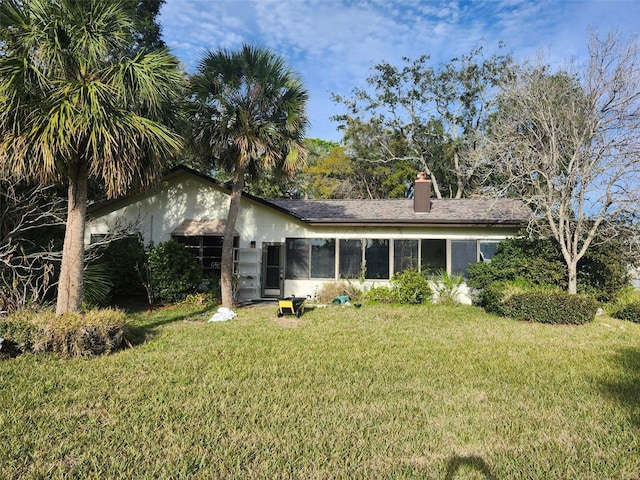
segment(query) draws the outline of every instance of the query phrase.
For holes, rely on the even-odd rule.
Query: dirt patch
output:
[[[277,325],[283,327],[294,328],[299,326],[303,324],[304,320],[301,319],[294,316],[284,316],[282,317],[276,318],[272,321]]]

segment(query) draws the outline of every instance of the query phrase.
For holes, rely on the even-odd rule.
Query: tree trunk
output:
[[[69,312],[76,312],[80,311],[83,299],[83,289],[85,217],[87,204],[87,167],[84,161],[80,161],[72,167],[69,173],[68,202],[68,211],[58,289],[56,311],[57,316]]]
[[[244,185],[244,169],[237,168],[234,175],[228,214],[224,233],[222,249],[221,274],[221,283],[222,305],[228,308],[233,307],[233,246],[235,225],[239,213],[241,196]]]
[[[568,273],[568,293],[573,294],[577,294],[577,261],[567,261]]]

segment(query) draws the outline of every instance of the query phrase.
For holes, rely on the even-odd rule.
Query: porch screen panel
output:
[[[389,279],[389,240],[385,239],[365,239],[365,257],[366,273],[365,277],[368,279]]]
[[[466,271],[469,265],[477,262],[478,258],[477,247],[477,240],[451,240],[451,269],[452,273],[466,275]]]
[[[311,239],[311,278],[335,278],[335,239],[318,238],[316,239]]]
[[[358,239],[341,239],[339,246],[339,273],[340,277],[352,279],[359,277],[361,271],[362,255],[362,242]]]
[[[409,269],[417,269],[418,265],[418,240],[394,240],[394,273],[403,271]]]
[[[286,238],[286,255],[285,278],[290,279],[304,279],[309,278],[309,240],[300,238]]]
[[[435,274],[440,270],[446,270],[446,239],[423,239],[421,247],[421,270],[429,274]]]

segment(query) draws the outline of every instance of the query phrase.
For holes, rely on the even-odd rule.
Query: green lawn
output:
[[[129,350],[89,360],[28,355],[0,362],[0,478],[317,478],[639,479],[640,475],[640,326],[602,316],[587,326],[573,327],[521,323],[488,315],[473,307],[329,307],[307,312],[299,321],[292,316],[277,320],[274,307],[238,309],[239,317],[227,323],[206,323],[195,309],[165,309],[133,318],[149,339]]]

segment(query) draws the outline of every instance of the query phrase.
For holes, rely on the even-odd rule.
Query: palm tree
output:
[[[236,52],[223,50],[207,53],[201,61],[197,72],[191,79],[192,107],[191,144],[196,154],[214,167],[221,168],[233,176],[230,203],[223,241],[221,271],[222,305],[232,307],[233,245],[233,235],[240,205],[240,200],[246,177],[256,179],[261,172],[277,169],[292,172],[302,167],[306,159],[306,152],[303,143],[307,123],[306,108],[308,93],[303,87],[300,77],[290,70],[282,59],[270,51],[246,45]]]
[[[127,53],[127,39],[131,39],[132,22],[122,5],[111,0],[78,1],[74,0],[3,0],[0,4],[0,120],[0,170],[5,176],[45,184],[66,185],[68,190],[68,214],[64,242],[56,310],[58,314],[80,310],[83,297],[84,240],[88,177],[104,181],[108,197],[122,194],[132,187],[149,185],[160,172],[164,158],[178,151],[181,138],[162,122],[168,119],[168,106],[180,93],[184,80],[176,59],[165,50],[149,52]]]

